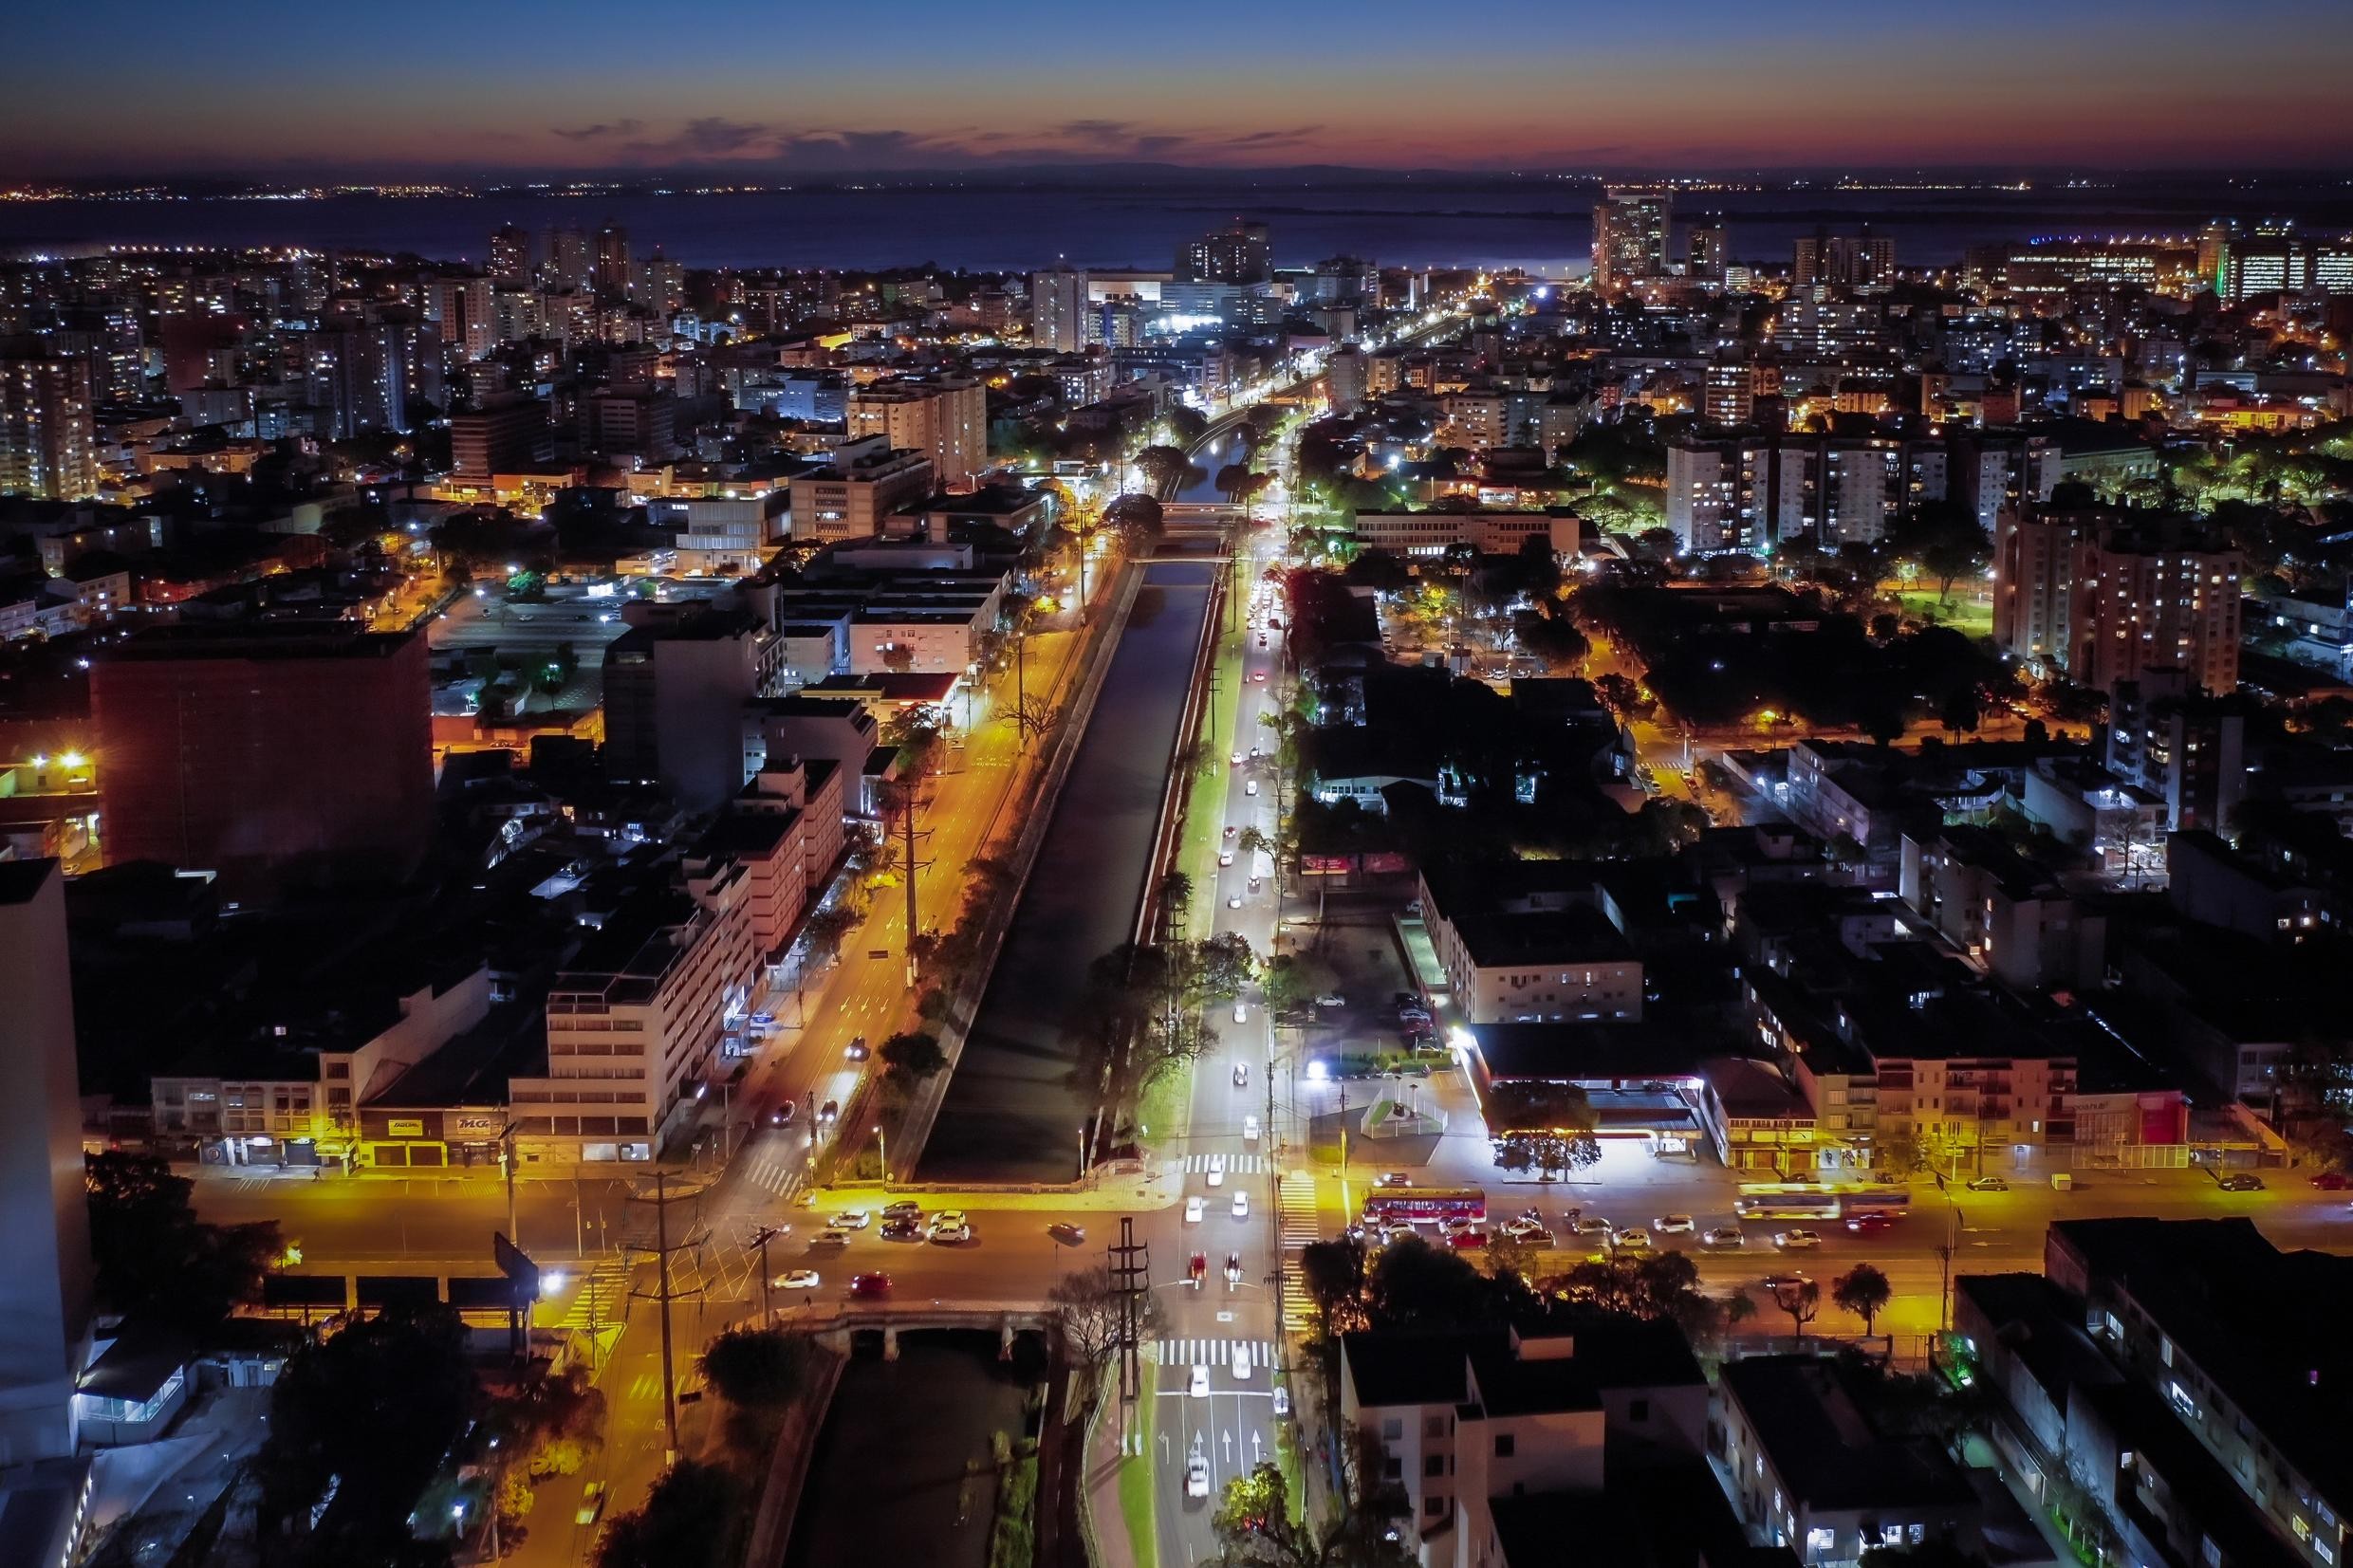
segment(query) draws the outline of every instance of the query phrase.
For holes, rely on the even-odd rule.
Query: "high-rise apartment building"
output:
[[[609,300],[630,300],[634,277],[627,229],[616,226],[607,226],[599,230],[595,237],[591,284],[601,296]]]
[[[1202,235],[1178,247],[1175,262],[1175,279],[1179,282],[1214,282],[1240,285],[1267,282],[1271,276],[1270,241],[1269,226],[1237,218],[1228,228]]]
[[[1607,294],[1666,275],[1673,206],[1672,193],[1664,188],[1610,187],[1593,208],[1592,286],[1596,292]]]
[[[1730,261],[1728,231],[1720,222],[1692,227],[1687,237],[1687,275],[1698,281],[1722,282]]]
[[[1064,267],[1038,270],[1032,277],[1030,339],[1033,345],[1062,353],[1080,353],[1086,345],[1088,281],[1085,271]]]
[[[0,861],[0,994],[9,1000],[0,1020],[0,1238],[9,1264],[0,1274],[0,1468],[75,1453],[74,1380],[86,1356],[94,1268],[89,1247],[72,994],[62,871],[54,859]],[[21,1522],[12,1538],[30,1546]]]
[[[89,362],[85,359],[51,356],[28,339],[11,347],[0,347],[0,493],[75,501],[94,494],[99,488]]]
[[[751,613],[693,605],[664,616],[660,607],[630,606],[631,629],[605,648],[602,665],[606,710],[604,758],[607,774],[619,780],[656,783],[690,812],[715,810],[740,791],[756,767],[756,756],[748,751],[746,710],[775,675],[783,652],[775,631]]]
[[[988,415],[985,389],[976,381],[949,378],[901,378],[874,383],[851,393],[845,413],[849,436],[882,435],[892,448],[920,451],[931,456],[936,482],[946,489],[970,489],[987,464]]]
[[[525,392],[510,392],[486,397],[477,408],[453,413],[451,423],[454,477],[485,483],[496,473],[527,471],[537,462],[547,429],[547,405]]]
[[[2148,525],[2113,510],[2050,511],[2028,507],[2004,510],[1994,534],[1994,637],[2003,650],[2021,659],[2060,669],[2077,685],[2106,691],[2145,678],[2151,671],[2174,671],[2190,686],[2226,694],[2237,686],[2242,556],[2235,548],[2203,538],[2176,519]]]
[[[498,344],[498,327],[493,307],[493,280],[484,275],[460,274],[433,277],[426,291],[427,319],[436,326],[443,344],[457,349],[469,360],[483,359]]]
[[[1791,282],[1798,286],[1818,284],[1861,290],[1886,289],[1897,281],[1893,239],[1871,235],[1867,228],[1858,235],[1833,234],[1823,231],[1795,240]]]
[[[490,241],[488,273],[492,279],[501,283],[522,283],[528,280],[531,246],[528,231],[519,226],[506,225],[493,231]]]
[[[547,231],[542,267],[546,281],[551,287],[586,291],[592,280],[592,258],[587,236],[576,228],[557,228]]]
[[[219,870],[226,881],[324,880],[405,876],[422,860],[432,832],[433,775],[429,655],[421,634],[366,634],[354,625],[189,623],[138,635],[101,655],[90,676],[106,844],[113,860],[154,859],[183,868]]]

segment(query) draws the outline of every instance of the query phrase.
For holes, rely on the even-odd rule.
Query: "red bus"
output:
[[[1404,1224],[1429,1224],[1446,1222],[1483,1223],[1487,1216],[1487,1200],[1483,1190],[1389,1188],[1368,1191],[1362,1203],[1362,1218],[1367,1225]]]

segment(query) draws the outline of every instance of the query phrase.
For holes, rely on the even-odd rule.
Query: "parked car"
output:
[[[1321,1007],[1338,1008],[1345,1005],[1343,996],[1335,992],[1328,992],[1315,997],[1315,1005]]]
[[[850,1239],[850,1231],[838,1227],[828,1227],[820,1231],[814,1239],[812,1245],[821,1246],[845,1246]]]
[[[899,1199],[886,1203],[880,1211],[883,1218],[887,1220],[903,1216],[920,1218],[921,1212],[919,1202],[908,1199]]]
[[[2353,1186],[2353,1177],[2340,1171],[2325,1171],[2310,1176],[2310,1183],[2314,1188],[2325,1190],[2343,1190]]]
[[[880,1235],[882,1240],[896,1242],[911,1242],[922,1240],[924,1232],[923,1227],[917,1219],[910,1217],[899,1217],[886,1221],[880,1229]]]
[[[2010,1190],[2010,1185],[2006,1179],[1997,1175],[1983,1175],[1970,1180],[1965,1184],[1968,1190],[1977,1192],[2006,1192]]]
[[[2237,1172],[2218,1178],[2216,1186],[2222,1190],[2235,1192],[2264,1190],[2266,1185],[2261,1176],[2249,1172]]]

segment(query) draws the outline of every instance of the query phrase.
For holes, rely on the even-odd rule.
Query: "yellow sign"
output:
[[[424,1136],[424,1126],[422,1120],[417,1118],[393,1118],[388,1121],[388,1136],[417,1138]]]

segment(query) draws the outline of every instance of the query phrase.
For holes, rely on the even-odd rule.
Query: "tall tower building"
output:
[[[519,283],[528,281],[530,263],[530,241],[528,232],[519,226],[508,225],[495,229],[491,236],[488,271],[491,278],[501,283]]]
[[[58,500],[82,499],[99,489],[89,364],[86,359],[52,357],[28,342],[17,348],[0,348],[0,493]]]
[[[1083,352],[1086,342],[1085,323],[1088,289],[1087,273],[1065,267],[1033,273],[1030,333],[1033,345],[1063,353]]]
[[[1726,229],[1720,222],[1693,227],[1689,231],[1687,250],[1687,274],[1695,280],[1716,282],[1723,280],[1729,260],[1729,236]]]
[[[442,343],[459,349],[467,360],[479,360],[489,354],[498,343],[491,279],[486,276],[463,275],[434,277],[427,295],[428,319],[437,326]]]
[[[885,435],[892,449],[920,451],[931,456],[937,483],[945,489],[969,489],[987,462],[987,413],[985,389],[976,381],[951,378],[907,378],[878,382],[851,394],[846,410],[847,432],[852,438],[872,434]]]
[[[1270,234],[1267,225],[1237,219],[1230,226],[1180,245],[1174,262],[1176,281],[1217,282],[1240,285],[1263,282],[1271,277]]]
[[[70,1455],[75,1451],[74,1378],[84,1358],[94,1269],[89,1247],[74,1023],[62,872],[54,858],[0,862],[0,993],[9,1000],[0,1014],[0,1242],[9,1264],[0,1273],[0,1467]]]
[[[1673,204],[1672,193],[1664,188],[1610,187],[1593,209],[1593,286],[1596,292],[1608,293],[1666,275]]]
[[[551,229],[547,233],[544,267],[547,282],[553,286],[585,291],[590,285],[592,266],[587,237],[578,229]]]
[[[610,300],[630,299],[633,276],[627,230],[617,226],[606,226],[599,231],[595,238],[593,284],[600,295]]]

